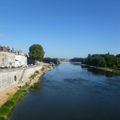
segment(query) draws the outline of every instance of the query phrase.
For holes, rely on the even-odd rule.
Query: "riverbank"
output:
[[[120,107],[120,93],[119,95],[120,87],[120,77],[113,76],[112,78],[103,74],[97,74],[86,69],[80,67],[80,64],[76,65],[77,64],[71,64],[67,63],[69,64],[62,64],[58,66],[53,70],[52,71],[45,74],[40,83],[36,84],[29,92],[27,96],[17,106],[14,110],[15,110],[11,115],[9,120],[120,120],[120,113],[119,115]]]
[[[110,69],[112,68],[99,67],[89,65],[85,64],[81,64],[82,67],[86,67],[98,70],[105,72],[111,73],[116,75],[120,75],[120,70]]]
[[[27,93],[27,90],[25,85],[24,88],[23,86],[20,90],[19,88],[18,91],[13,95],[11,95],[11,98],[3,105],[2,106],[0,109],[0,120],[7,120],[7,119],[13,110],[17,102],[21,100]]]
[[[42,68],[42,69],[35,71],[35,73],[29,77],[29,79],[25,81],[10,89],[9,89],[3,93],[0,97],[0,120],[6,120],[9,116],[13,110],[18,101],[20,101],[23,97],[24,96],[27,94],[28,89],[34,85],[36,83],[37,83],[40,77],[49,70],[53,69],[51,68],[53,67],[48,64],[45,64]]]

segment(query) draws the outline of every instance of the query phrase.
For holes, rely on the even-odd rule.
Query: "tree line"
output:
[[[53,58],[47,57],[43,59],[43,62],[52,64],[52,63],[56,65],[60,64],[60,62],[58,58]]]
[[[106,54],[92,54],[94,55],[89,54],[88,57],[84,58],[74,58],[69,61],[74,62],[82,62],[80,63],[85,64],[98,67],[105,67],[115,69],[119,69],[120,71],[120,54],[116,55],[113,55],[108,53]]]

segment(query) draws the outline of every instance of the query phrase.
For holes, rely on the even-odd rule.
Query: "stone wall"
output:
[[[38,70],[42,69],[42,66],[31,66],[33,67],[29,67],[25,69],[26,68],[22,68],[10,69],[6,69],[0,70],[0,93],[6,90],[7,89],[12,88],[10,87],[17,86],[21,81],[25,81],[29,80],[29,77],[33,74],[34,74],[35,71]]]

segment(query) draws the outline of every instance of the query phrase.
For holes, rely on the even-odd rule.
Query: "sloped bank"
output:
[[[106,67],[101,67],[93,66],[85,64],[81,64],[82,67],[86,67],[87,68],[96,70],[106,73],[116,76],[120,76],[120,70],[108,68]]]
[[[23,87],[20,89],[12,96],[11,97],[0,109],[0,120],[7,120],[7,119],[13,110],[17,102],[21,100],[27,93],[26,87]]]
[[[10,115],[18,101],[19,101],[26,95],[29,88],[33,86],[34,86],[34,84],[38,82],[40,77],[46,72],[49,70],[53,69],[52,68],[50,65],[45,65],[40,69],[35,71],[34,74],[33,74],[29,77],[30,78],[19,83],[17,87],[15,88],[17,89],[15,93],[11,95],[9,93],[10,98],[1,106],[0,111],[0,120],[6,120]]]
[[[29,81],[29,78],[35,71],[40,70],[41,70],[43,66],[31,66],[24,68],[8,69],[0,69],[0,107],[7,101],[9,100],[11,96],[12,96],[18,91],[19,87],[24,86],[26,83],[27,82]]]

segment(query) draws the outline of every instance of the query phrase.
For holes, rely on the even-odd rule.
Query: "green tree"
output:
[[[105,55],[105,59],[107,64],[107,67],[112,68],[116,68],[117,64],[117,57],[113,55]]]
[[[120,58],[120,54],[119,54],[117,55],[115,56],[119,58]]]
[[[93,59],[93,64],[99,67],[106,67],[106,63],[105,59],[101,56],[95,56]]]
[[[36,60],[41,61],[42,61],[44,57],[45,53],[43,47],[41,45],[37,44],[33,44],[29,49],[29,56],[31,60],[38,61]]]

